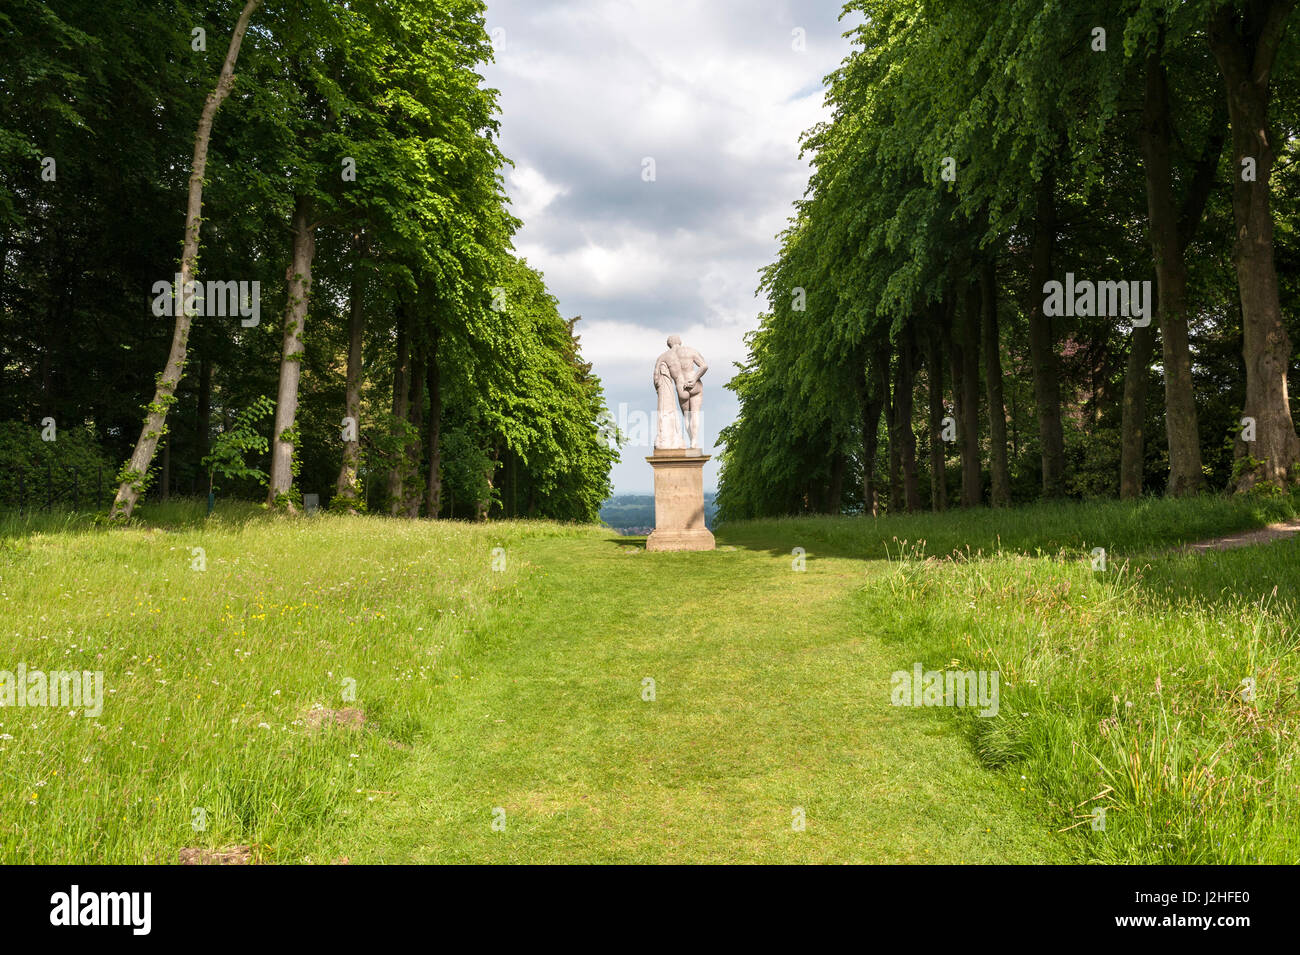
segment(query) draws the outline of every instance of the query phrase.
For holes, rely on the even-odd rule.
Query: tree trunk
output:
[[[929,451],[931,506],[934,511],[943,511],[947,508],[946,485],[946,464],[945,443],[942,438],[945,407],[943,397],[943,348],[939,309],[936,308],[933,321],[927,334],[926,355],[927,383],[930,441]]]
[[[429,350],[426,370],[428,391],[430,400],[430,411],[427,426],[427,453],[429,470],[425,496],[425,506],[427,517],[434,519],[439,518],[441,507],[440,444],[440,433],[442,406],[438,354],[439,332],[435,329]]]
[[[885,397],[886,430],[888,450],[889,513],[899,513],[903,506],[903,492],[901,460],[901,440],[898,427],[897,413],[899,388],[897,381],[901,374],[901,356],[896,362],[898,369],[895,373],[895,381],[891,388],[889,376],[890,366],[888,359],[881,364],[881,387]]]
[[[979,351],[982,296],[978,282],[972,282],[967,286],[965,314],[962,329],[963,346],[961,350],[962,384],[961,418],[959,432],[961,443],[962,489],[962,507],[976,507],[982,504],[981,470],[979,436]]]
[[[915,351],[914,331],[910,323],[905,325],[899,337],[899,357],[894,395],[895,425],[897,433],[896,443],[899,447],[899,460],[902,473],[903,504],[909,513],[920,509],[920,499],[916,455],[916,441],[912,423],[913,405]]]
[[[110,515],[115,520],[129,519],[144,487],[151,464],[183,371],[192,316],[181,306],[185,299],[184,290],[196,274],[201,223],[202,193],[210,137],[215,114],[233,86],[235,65],[240,47],[250,19],[261,0],[247,0],[235,27],[216,87],[208,94],[197,127],[189,181],[186,221],[180,268],[179,298],[174,301],[174,330],[168,358],[158,383],[133,454],[125,466]]]
[[[272,437],[270,475],[268,485],[268,503],[273,506],[281,505],[291,513],[297,511],[294,503],[288,496],[293,489],[293,463],[296,438],[291,434],[295,427],[301,369],[301,358],[304,350],[303,337],[309,304],[312,279],[311,272],[315,251],[315,227],[311,220],[313,205],[310,195],[298,195],[295,201],[295,208],[291,222],[292,244],[291,264],[287,278],[287,298],[275,419]]]
[[[991,502],[994,507],[1008,507],[1011,500],[1007,445],[1007,426],[1003,390],[999,326],[997,310],[997,287],[996,260],[991,257],[984,261],[980,274],[981,310],[981,333],[989,423],[991,485]]]
[[[1055,174],[1048,169],[1038,186],[1030,269],[1029,346],[1041,453],[1043,494],[1048,499],[1065,495],[1064,450],[1059,383],[1059,364],[1055,351],[1055,338],[1050,317],[1044,314],[1044,285],[1050,280],[1056,229],[1055,193]]]
[[[395,425],[408,419],[411,336],[405,307],[400,301],[396,309],[397,327],[397,337],[394,364],[392,402],[391,407]],[[404,479],[404,454],[399,452],[392,461],[388,474],[387,489],[388,509],[391,516],[398,516],[401,508]]]
[[[197,476],[206,472],[201,461],[208,455],[210,446],[209,433],[210,429],[211,407],[212,361],[206,357],[201,359],[198,387],[196,423],[196,452],[194,462]],[[197,477],[191,493],[197,493],[199,489]]]
[[[833,459],[830,481],[825,502],[825,514],[840,515],[843,493],[843,488],[846,465],[845,455],[841,452],[836,452]]]
[[[870,360],[864,352],[859,352],[857,363],[858,377],[856,383],[861,413],[860,422],[863,461],[862,480],[863,514],[875,516],[877,512],[877,494],[874,467],[878,449],[879,423],[885,400],[879,369],[881,363],[887,364],[887,354],[876,353]]]
[[[963,419],[965,396],[965,363],[963,359],[963,338],[959,324],[959,319],[954,296],[949,296],[944,315],[942,330],[942,337],[952,382],[953,417],[960,430]],[[959,469],[964,479],[964,472],[961,468],[962,443],[959,433],[958,438]]]
[[[1143,489],[1146,406],[1146,398],[1149,387],[1149,373],[1157,327],[1165,320],[1160,317],[1165,312],[1161,284],[1157,275],[1157,317],[1152,325],[1133,329],[1125,377],[1122,417],[1120,491],[1121,500],[1139,497]],[[1201,156],[1196,160],[1178,215],[1176,230],[1177,239],[1176,262],[1185,275],[1185,253],[1202,220],[1205,206],[1217,175],[1227,121],[1226,104],[1219,100],[1209,122],[1210,133]],[[1168,115],[1166,110],[1163,131],[1168,142]],[[1184,309],[1181,323],[1185,338],[1186,322]],[[1167,106],[1167,85],[1163,97]],[[1187,376],[1190,382],[1190,357]]]
[[[507,448],[508,471],[507,475],[508,487],[508,497],[504,499],[509,502],[505,508],[507,517],[513,518],[517,516],[517,502],[518,470],[519,456]]]
[[[167,434],[162,443],[162,456],[160,482],[160,498],[161,502],[167,502],[170,497],[171,473],[171,455],[170,451],[171,441],[171,436]]]
[[[40,367],[41,371],[40,414],[41,418],[57,416],[57,400],[53,375],[56,362],[53,352],[53,341],[56,329],[60,328],[62,324],[57,305],[57,296],[51,296],[49,307],[46,311],[45,321],[41,323],[41,352]]]
[[[1204,487],[1186,310],[1187,271],[1179,238],[1172,174],[1170,106],[1166,75],[1162,60],[1163,42],[1162,38],[1147,58],[1143,120],[1140,129],[1147,192],[1150,233],[1157,278],[1159,322],[1165,383],[1166,417],[1170,468],[1167,494],[1184,497],[1198,492]]]
[[[484,496],[475,503],[475,519],[480,522],[487,521],[492,501],[492,491],[495,486],[496,465],[500,457],[500,447],[494,445],[485,473],[485,483],[486,491]]]
[[[1120,499],[1135,499],[1140,496],[1143,484],[1146,399],[1149,386],[1149,370],[1155,342],[1155,325],[1133,328],[1125,376],[1122,406],[1120,483]]]
[[[1254,418],[1256,439],[1248,445],[1238,441],[1237,455],[1259,462],[1241,472],[1236,488],[1242,491],[1264,481],[1283,487],[1291,478],[1293,466],[1300,460],[1300,442],[1290,413],[1287,376],[1292,347],[1282,319],[1273,246],[1273,224],[1270,203],[1270,183],[1275,154],[1268,118],[1272,66],[1295,0],[1256,0],[1242,14],[1232,5],[1224,6],[1210,18],[1208,41],[1225,83],[1232,142],[1233,206],[1236,235],[1234,255],[1242,313],[1246,375],[1245,417]],[[1254,181],[1245,176],[1243,160],[1254,160]]]
[[[8,253],[11,247],[12,231],[8,228],[4,228],[0,233],[0,315],[5,315],[7,311],[7,298],[6,294]],[[4,402],[7,397],[5,389],[5,373],[7,362],[0,360],[0,402]]]
[[[423,494],[419,476],[424,433],[423,425],[424,385],[427,378],[423,371],[427,366],[428,347],[422,344],[417,349],[412,359],[410,379],[409,421],[412,426],[411,440],[406,447],[405,462],[405,474],[402,487],[403,513],[406,518],[417,519]]]
[[[365,236],[358,236],[357,258],[354,263],[349,294],[349,339],[345,391],[345,415],[351,426],[352,438],[345,438],[341,466],[336,485],[336,495],[346,501],[357,502],[359,495],[359,470],[361,455],[360,432],[360,396],[365,317],[364,304],[365,273],[363,263],[366,246]]]

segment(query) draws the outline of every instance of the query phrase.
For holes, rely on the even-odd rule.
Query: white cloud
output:
[[[550,182],[540,171],[528,166],[518,166],[509,171],[508,177],[509,186],[508,193],[511,199],[514,214],[526,222],[540,215],[555,198],[568,192],[568,187]]]

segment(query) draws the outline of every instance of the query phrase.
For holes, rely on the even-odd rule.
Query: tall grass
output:
[[[499,602],[515,599],[518,573],[509,556],[511,543],[535,534],[594,533],[526,522],[470,525],[325,515],[294,521],[259,514],[255,508],[226,508],[208,521],[194,502],[148,509],[156,525],[104,531],[86,516],[44,515],[8,525],[0,549],[0,606],[5,612],[0,669],[103,671],[106,701],[98,719],[65,709],[0,707],[0,862],[174,862],[179,848],[251,845],[261,859],[312,859],[322,829],[339,825],[382,784],[420,733],[428,731],[428,702],[458,678],[459,656],[490,623]],[[310,726],[312,708],[363,710],[365,724]],[[505,569],[492,571],[492,547],[505,547]],[[355,680],[355,701],[345,699],[345,680]]]
[[[980,758],[991,767],[1023,776],[1027,788],[1043,793],[1055,828],[1071,829],[1083,857],[1099,861],[1134,863],[1294,863],[1300,856],[1300,700],[1300,632],[1296,598],[1300,584],[1300,541],[1293,540],[1213,555],[1156,557],[1094,571],[1087,560],[1059,561],[1005,552],[982,560],[900,558],[883,589],[866,588],[859,594],[866,617],[895,637],[901,667],[918,660],[933,668],[1000,670],[1001,711],[991,719],[956,710]],[[1093,827],[1097,808],[1106,809],[1104,830]],[[1244,590],[1224,589],[1225,579],[1250,583]]]

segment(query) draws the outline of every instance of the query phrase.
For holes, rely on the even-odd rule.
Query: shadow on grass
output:
[[[240,501],[219,501],[213,514],[209,518],[206,498],[179,497],[163,503],[146,502],[137,506],[131,521],[124,526],[129,528],[174,530],[201,526],[211,521],[228,525],[235,525],[258,521],[273,520],[277,517],[255,503]],[[30,510],[21,513],[16,510],[0,511],[0,538],[19,538],[42,534],[81,534],[110,531],[124,525],[109,524],[107,506],[98,510],[73,510],[69,508],[56,508],[52,510]]]
[[[813,517],[727,523],[717,528],[718,542],[787,559],[795,547],[803,547],[809,562],[822,558],[878,560],[1015,555],[1087,562],[1094,547],[1105,548],[1108,574],[1121,574],[1152,607],[1194,602],[1217,611],[1263,605],[1278,611],[1300,607],[1300,536],[1228,550],[1188,553],[1179,548],[1184,544],[1228,534],[1290,518],[1300,509],[1300,498],[1207,496],[1184,500],[1149,498],[1134,502],[1064,502],[1011,509],[985,509],[879,517]]]
[[[787,557],[795,547],[802,547],[810,560],[820,557],[870,559],[1008,553],[1053,557],[1063,554],[1084,557],[1097,547],[1105,548],[1109,559],[1159,553],[1179,545],[1291,518],[1300,513],[1300,497],[1283,495],[1269,497],[1208,495],[1190,499],[1144,498],[1137,501],[1056,502],[1004,509],[985,508],[874,517],[802,517],[720,523],[715,531],[719,542]]]
[[[1191,602],[1222,609],[1249,607],[1264,607],[1293,618],[1300,607],[1300,538],[1294,537],[1227,550],[1198,553],[1168,553],[1136,558],[1131,561],[1132,578],[1140,591],[1150,597],[1175,603]]]

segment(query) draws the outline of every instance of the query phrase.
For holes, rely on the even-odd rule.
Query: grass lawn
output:
[[[205,521],[197,503],[147,509],[141,527],[105,531],[80,518],[42,517],[0,525],[1,670],[102,670],[106,700],[98,718],[51,707],[0,707],[0,862],[174,862],[181,848],[247,846],[264,862],[1018,862],[1295,862],[1300,851],[1300,777],[1296,777],[1300,541],[1194,556],[1170,551],[1175,545],[1293,515],[1292,500],[1207,500],[1110,503],[873,519],[833,518],[742,523],[720,528],[715,553],[653,554],[605,529],[524,522],[478,525],[332,516],[287,520],[233,505]],[[999,715],[982,719],[971,708],[891,706],[891,674],[914,666],[999,671]],[[1091,548],[1107,548],[1106,571],[1091,569]],[[1106,829],[1093,830],[1094,807],[1106,808]]]

